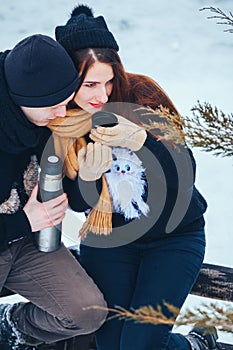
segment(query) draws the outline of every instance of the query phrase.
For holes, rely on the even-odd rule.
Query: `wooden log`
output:
[[[202,267],[201,271],[195,284],[190,294],[194,294],[200,296],[216,299],[233,302],[233,268],[205,263]]]

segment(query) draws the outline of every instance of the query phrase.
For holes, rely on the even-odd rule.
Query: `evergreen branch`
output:
[[[217,22],[217,24],[220,24],[233,26],[233,16],[232,12],[229,11],[229,15],[228,15],[221,10],[220,8],[210,7],[206,7],[199,10],[201,11],[205,10],[209,10],[212,12],[216,14],[217,15],[210,16],[206,18],[211,19],[217,19],[221,20],[221,22]],[[223,31],[226,32],[228,32],[233,33],[233,29],[227,29]]]
[[[140,112],[141,124],[146,130],[150,132],[159,140],[167,143],[179,151],[179,146],[185,144],[185,142],[191,147],[197,147],[208,152],[212,152],[217,156],[233,156],[233,114],[227,115],[217,108],[206,102],[202,104],[197,100],[197,105],[191,109],[192,115],[191,117],[181,117],[180,115],[172,114],[168,109],[161,106],[155,110],[143,107],[138,109]]]
[[[198,104],[191,109],[193,116],[188,118],[188,116],[184,117],[184,131],[186,136],[186,140],[191,146],[196,147],[200,147],[206,151],[212,152],[216,155],[227,156],[233,156],[233,114],[227,115],[220,110],[216,107],[212,107],[211,104],[207,103],[201,104],[198,100]]]

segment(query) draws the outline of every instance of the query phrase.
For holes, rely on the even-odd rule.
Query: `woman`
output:
[[[108,303],[108,308],[122,307],[128,310],[151,304],[156,309],[159,305],[167,317],[172,316],[166,303],[181,308],[199,273],[203,260],[205,250],[204,213],[208,204],[195,187],[195,161],[191,152],[185,145],[182,133],[181,120],[173,103],[159,85],[149,78],[144,76],[125,72],[117,52],[118,46],[103,17],[94,17],[91,9],[82,5],[74,9],[67,24],[56,28],[56,38],[70,54],[79,73],[79,88],[67,114],[66,131],[70,130],[67,138],[62,137],[65,129],[58,120],[50,126],[58,136],[57,149],[65,158],[65,171],[71,179],[66,181],[66,187],[76,181],[76,191],[69,199],[72,209],[79,212],[86,211],[87,220],[81,230],[80,260],[83,265],[102,291]],[[112,350],[215,349],[217,334],[206,334],[203,329],[195,328],[187,336],[171,333],[172,327],[164,324],[158,325],[136,323],[131,320],[111,318],[95,333],[98,350]],[[101,111],[116,112],[118,125],[111,127],[92,127],[91,114]]]

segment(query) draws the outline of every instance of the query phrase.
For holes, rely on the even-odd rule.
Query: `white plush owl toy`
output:
[[[139,218],[142,214],[147,216],[149,212],[149,206],[144,202],[143,197],[145,192],[146,182],[144,179],[144,169],[141,161],[135,153],[127,148],[113,147],[113,160],[111,168],[105,174],[112,200],[113,210],[118,213],[123,214],[126,220],[135,218]]]

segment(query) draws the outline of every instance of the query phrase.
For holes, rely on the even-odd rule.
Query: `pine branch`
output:
[[[233,156],[233,114],[227,115],[217,108],[206,102],[202,104],[197,100],[197,105],[191,109],[192,115],[190,118],[189,116],[183,117],[170,113],[168,109],[161,106],[155,110],[143,107],[138,109],[140,113],[141,120],[141,124],[146,130],[150,132],[159,140],[167,143],[177,150],[179,151],[179,146],[186,143],[191,147],[197,147],[208,152],[212,152],[217,156],[221,156],[226,157]]]
[[[199,10],[201,11],[205,10],[209,10],[212,12],[216,14],[217,15],[210,16],[206,18],[211,19],[217,19],[221,20],[221,22],[217,22],[217,24],[228,25],[233,26],[233,16],[232,12],[229,11],[229,15],[228,15],[221,10],[220,8],[210,7],[206,7]],[[228,32],[233,33],[233,29],[227,29],[223,31],[226,32]]]
[[[188,116],[184,117],[184,131],[186,136],[186,140],[191,146],[195,147],[199,147],[206,151],[211,152],[218,156],[219,155],[226,157],[227,156],[233,156],[233,114],[227,115],[220,110],[216,107],[212,107],[211,104],[207,103],[201,104],[198,100],[198,104],[191,109],[193,116],[188,118]]]

